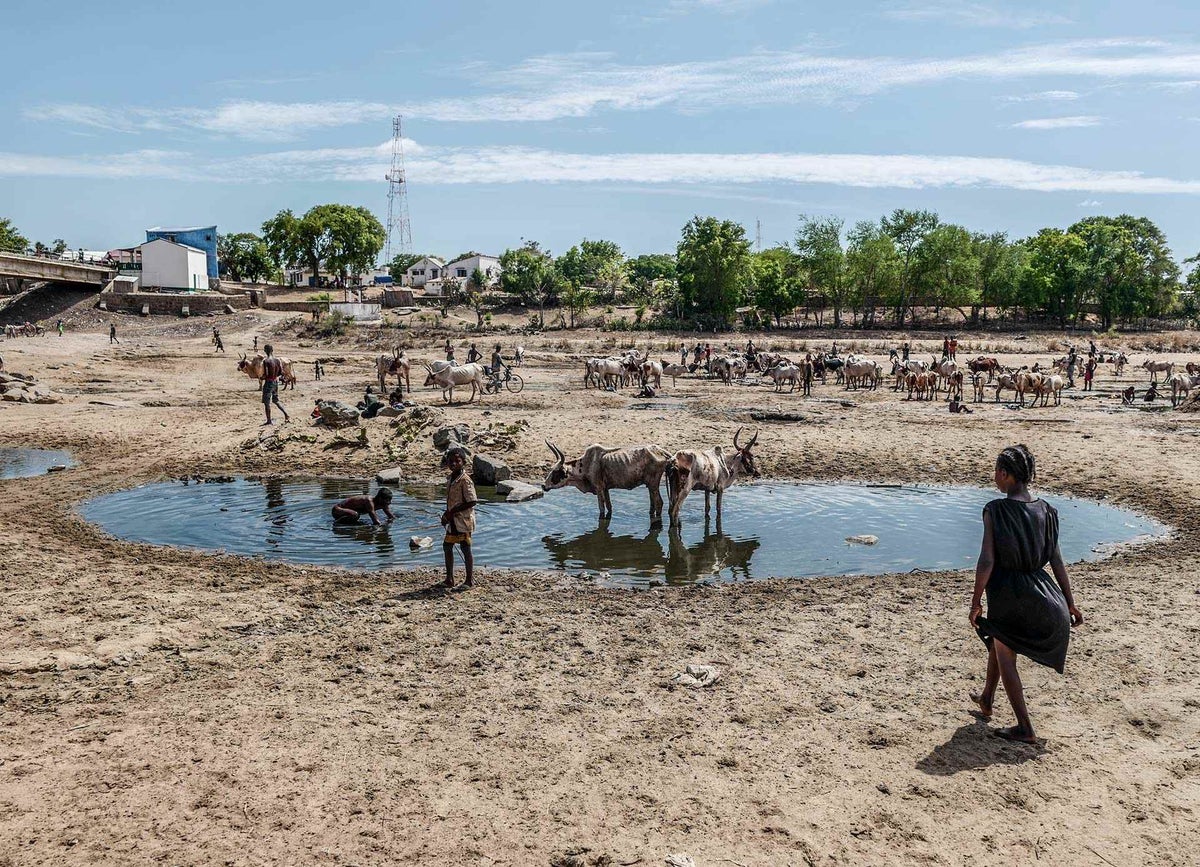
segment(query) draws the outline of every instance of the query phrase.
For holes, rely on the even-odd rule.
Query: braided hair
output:
[[[1027,484],[1036,478],[1036,459],[1025,444],[1019,444],[1004,449],[997,459],[997,467],[1004,470],[1014,477],[1019,483]]]

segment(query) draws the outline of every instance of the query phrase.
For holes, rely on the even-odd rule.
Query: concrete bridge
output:
[[[104,266],[0,252],[0,278],[15,278],[25,280],[87,285],[95,285],[98,291],[106,286],[117,274],[117,268]]]

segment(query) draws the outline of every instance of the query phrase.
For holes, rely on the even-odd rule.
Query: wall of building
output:
[[[153,230],[147,230],[147,242],[161,237],[178,243],[197,248],[205,252],[207,276],[216,279],[218,275],[217,250],[217,226],[195,228],[187,231]]]
[[[198,291],[208,291],[208,282],[206,253],[163,240],[155,240],[142,246],[141,286]]]
[[[217,294],[198,294],[147,292],[116,293],[112,292],[103,292],[98,299],[111,311],[124,311],[140,313],[144,305],[149,305],[149,312],[154,315],[180,315],[183,307],[187,307],[190,315],[203,315],[210,312],[218,313],[223,312],[227,304],[236,310],[247,310],[251,306],[248,296],[228,296]]]

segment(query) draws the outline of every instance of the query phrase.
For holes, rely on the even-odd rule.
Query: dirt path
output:
[[[6,554],[0,659],[0,864],[661,864],[668,853],[687,852],[700,864],[1191,864],[1200,838],[1200,562],[1195,415],[1119,410],[1107,365],[1092,398],[1069,392],[1062,407],[1019,411],[991,404],[966,417],[886,391],[857,395],[818,385],[813,401],[750,387],[681,379],[662,411],[627,409],[637,399],[582,390],[573,353],[593,351],[612,334],[529,340],[526,392],[445,411],[448,422],[531,422],[509,461],[522,477],[541,478],[552,437],[568,452],[594,441],[654,441],[670,448],[729,441],[739,424],[760,427],[761,468],[767,477],[987,483],[996,451],[1019,440],[1035,450],[1046,487],[1140,509],[1176,527],[1174,536],[1071,571],[1088,623],[1075,634],[1065,678],[1027,663],[1021,668],[1043,748],[1003,744],[968,714],[967,694],[982,678],[984,650],[965,622],[971,575],[960,572],[617,592],[576,586],[553,575],[484,572],[478,591],[443,596],[423,593],[436,574],[335,572],[126,544],[107,539],[73,515],[76,501],[144,480],[222,472],[374,474],[396,445],[384,420],[370,424],[367,448],[326,449],[332,434],[266,451],[259,444],[261,409],[251,382],[234,370],[237,352],[274,327],[268,317],[222,328],[230,356],[214,358],[202,321],[188,334],[167,333],[176,323],[132,323],[117,347],[100,331],[4,342],[5,363],[71,395],[63,405],[0,405],[2,443],[71,448],[81,466],[68,472],[0,484],[0,541]],[[281,345],[298,361],[334,357],[321,384],[302,368],[300,387],[282,400],[301,419],[319,394],[354,401],[371,378],[371,354],[351,347]],[[708,690],[673,688],[669,678],[689,663],[714,663],[724,676]],[[435,455],[424,436],[398,458],[412,479],[437,475]],[[805,413],[805,423],[752,423],[749,412],[773,407]],[[852,532],[797,515],[796,532]],[[417,401],[437,404],[437,392],[417,390]],[[1044,351],[1003,360],[1049,359]],[[996,725],[1011,722],[999,700]]]

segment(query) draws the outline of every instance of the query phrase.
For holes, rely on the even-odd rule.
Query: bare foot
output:
[[[1010,741],[1031,744],[1037,744],[1037,739],[1033,733],[1025,731],[1018,726],[1013,726],[994,730],[993,734],[998,737]]]
[[[993,709],[991,704],[984,701],[981,694],[971,693],[969,696],[972,702],[978,706],[980,716],[984,719],[989,719],[992,717]]]

